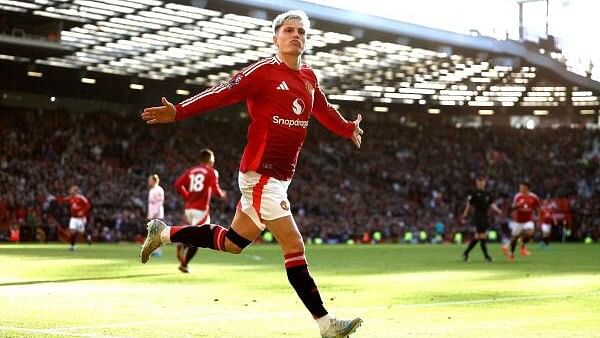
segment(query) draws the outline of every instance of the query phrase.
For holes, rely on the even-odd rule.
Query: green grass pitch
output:
[[[16,245],[0,244],[0,337],[261,337],[319,337],[316,325],[287,282],[279,247],[272,245],[254,245],[238,256],[201,250],[190,266],[191,274],[185,275],[178,272],[173,245],[164,248],[162,257],[152,257],[147,265],[140,264],[138,258],[139,246],[131,244],[79,246],[75,252],[69,252],[66,245]],[[484,262],[478,247],[473,251],[471,262],[465,263],[460,260],[461,246],[442,245],[308,246],[307,251],[311,271],[319,286],[327,308],[341,318],[361,316],[365,323],[352,337],[600,337],[600,245],[553,244],[550,250],[542,251],[532,244],[533,255],[509,264],[496,245],[489,246],[496,262]]]

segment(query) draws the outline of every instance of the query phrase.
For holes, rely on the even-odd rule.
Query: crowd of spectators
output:
[[[289,193],[292,209],[299,227],[306,239],[321,239],[332,242],[371,241],[376,231],[384,242],[402,239],[407,232],[416,233],[425,230],[431,237],[436,232],[448,241],[458,232],[468,234],[470,226],[459,218],[476,175],[485,174],[499,205],[506,209],[521,180],[530,181],[533,192],[543,197],[568,199],[573,215],[571,238],[578,239],[589,236],[598,239],[600,235],[600,132],[580,129],[550,129],[528,130],[499,127],[488,128],[457,128],[441,125],[409,127],[398,124],[366,122],[362,149],[355,149],[351,142],[334,136],[313,121]],[[87,229],[97,241],[134,240],[144,235],[148,175],[158,173],[166,195],[165,213],[168,223],[182,220],[183,205],[172,185],[177,176],[186,168],[196,164],[199,150],[208,147],[214,150],[222,188],[228,191],[228,200],[212,202],[212,220],[228,226],[240,195],[237,189],[238,164],[245,142],[247,120],[217,118],[219,114],[170,125],[145,126],[137,116],[112,114],[81,114],[58,111],[5,110],[0,113],[0,241],[12,228],[20,227],[22,238],[55,240],[68,221],[68,206],[55,204],[50,196],[66,195],[69,186],[77,184],[93,205]],[[508,215],[495,218],[494,226],[500,231]]]

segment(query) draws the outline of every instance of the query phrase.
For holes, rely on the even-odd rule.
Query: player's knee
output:
[[[284,252],[289,253],[304,253],[305,249],[304,244],[301,239],[299,241],[286,245],[285,249],[284,247]]]
[[[252,243],[252,241],[247,239],[239,234],[233,229],[229,229],[225,236],[226,241],[225,248],[227,252],[234,254],[240,254],[248,245]]]

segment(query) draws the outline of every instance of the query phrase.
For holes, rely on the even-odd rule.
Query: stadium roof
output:
[[[97,94],[111,100],[128,102],[150,88],[184,96],[226,80],[243,66],[274,53],[270,20],[279,11],[289,8],[303,8],[315,21],[309,35],[311,48],[304,59],[318,71],[330,100],[341,102],[366,102],[379,105],[421,105],[429,107],[453,106],[462,108],[497,107],[529,110],[541,107],[550,109],[568,106],[596,109],[600,104],[600,84],[561,69],[555,61],[519,46],[497,44],[460,35],[295,1],[272,2],[264,1],[59,0],[38,0],[34,1],[0,0],[0,12],[13,13],[28,17],[58,20],[63,26],[59,41],[54,44],[27,36],[17,39],[20,44],[35,46],[39,50],[47,49],[47,55],[20,50],[4,36],[0,68],[8,81],[7,89],[55,92]],[[43,81],[43,85],[32,85],[31,81]]]

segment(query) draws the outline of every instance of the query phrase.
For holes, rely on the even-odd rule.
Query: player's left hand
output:
[[[360,127],[360,123],[362,120],[362,115],[360,114],[359,113],[355,121],[353,121],[355,128],[351,137],[353,142],[356,146],[358,148],[360,148],[362,139],[363,131]]]

